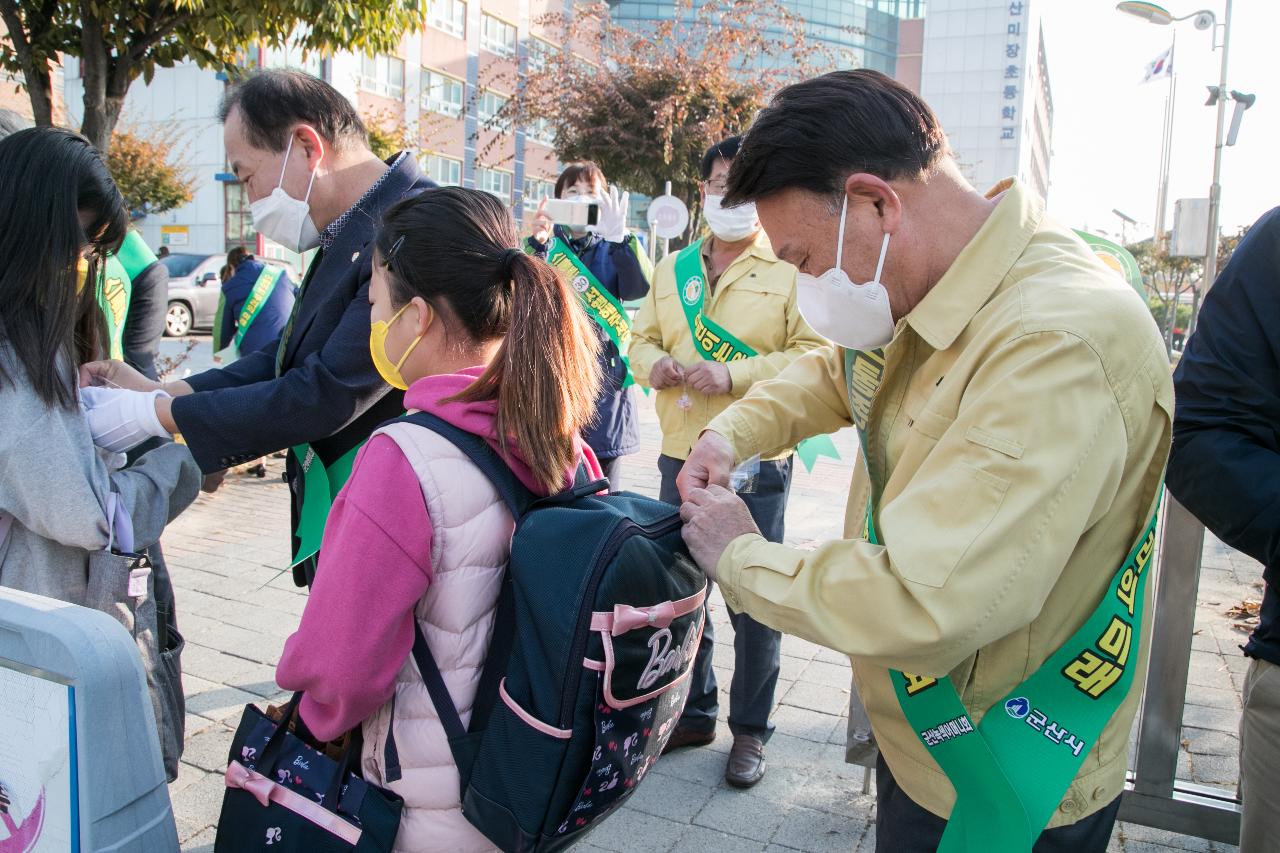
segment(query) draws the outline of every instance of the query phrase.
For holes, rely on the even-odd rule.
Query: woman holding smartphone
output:
[[[565,273],[592,321],[600,343],[601,381],[597,399],[597,416],[582,436],[598,458],[614,492],[621,489],[621,458],[638,450],[639,440],[631,377],[626,357],[631,331],[630,318],[622,303],[642,298],[648,293],[653,268],[637,237],[625,229],[630,195],[609,187],[603,173],[595,162],[587,161],[569,164],[557,179],[554,198],[583,206],[579,211],[560,204],[548,206],[546,198],[539,206],[525,249]]]

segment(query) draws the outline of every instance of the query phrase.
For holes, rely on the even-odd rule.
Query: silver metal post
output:
[[[1205,533],[1203,525],[1171,495],[1166,494],[1161,544],[1153,582],[1151,651],[1142,707],[1139,714],[1135,769],[1130,773],[1118,819],[1231,844],[1239,843],[1240,804],[1231,793],[1176,778],[1201,559]]]
[[[1217,261],[1221,190],[1220,177],[1224,140],[1226,103],[1229,98],[1227,82],[1229,44],[1232,7],[1232,0],[1225,0],[1225,14],[1223,26],[1222,53],[1217,105],[1217,117],[1213,175],[1210,192],[1209,229],[1201,292],[1206,294],[1217,276]],[[1187,337],[1193,332],[1198,318],[1193,315]]]

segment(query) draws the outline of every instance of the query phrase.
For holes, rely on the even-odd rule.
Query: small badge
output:
[[[360,252],[356,250],[351,257],[351,262],[354,263],[357,261],[360,256]]]
[[[1015,697],[1006,701],[1005,708],[1008,714],[1015,719],[1021,719],[1026,717],[1030,710],[1030,701],[1023,697]]]

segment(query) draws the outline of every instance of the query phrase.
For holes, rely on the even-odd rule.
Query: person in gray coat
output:
[[[201,475],[188,449],[176,443],[157,447],[123,469],[127,439],[95,447],[90,421],[111,412],[111,389],[78,389],[77,367],[95,353],[102,322],[89,286],[97,261],[118,246],[130,222],[123,202],[100,157],[84,137],[56,128],[18,130],[0,142],[0,229],[0,533],[0,584],[77,604],[86,603],[90,555],[115,545],[135,552],[157,542],[164,527],[196,497]]]

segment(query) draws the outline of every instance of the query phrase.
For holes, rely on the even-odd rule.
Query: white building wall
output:
[[[1035,145],[1036,125],[1032,115],[1040,86],[1038,79],[1039,17],[1034,0],[929,0],[925,17],[921,95],[933,108],[967,177],[982,191],[1010,175],[1031,181],[1030,152]],[[1048,188],[1036,186],[1043,194]]]
[[[187,245],[171,245],[174,252],[224,253],[224,185],[215,178],[226,169],[221,126],[217,119],[217,110],[226,85],[214,71],[201,69],[193,63],[184,62],[171,69],[159,69],[150,85],[138,81],[130,88],[119,127],[143,134],[162,126],[176,128],[177,142],[175,160],[182,163],[197,180],[193,201],[165,214],[147,216],[138,224],[148,244],[157,250],[162,243],[162,225],[187,226]],[[77,60],[68,59],[65,72],[64,95],[71,126],[79,126],[83,116],[83,85]]]

